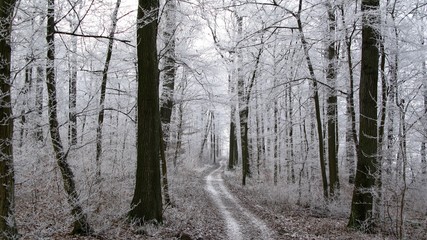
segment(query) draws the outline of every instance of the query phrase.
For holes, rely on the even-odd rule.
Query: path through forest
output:
[[[225,168],[225,161],[220,162],[220,166],[208,174],[206,178],[206,188],[212,200],[225,222],[225,226],[227,231],[227,239],[272,239],[272,230],[260,219],[239,203],[239,202],[227,188],[224,183],[222,176],[222,174]]]

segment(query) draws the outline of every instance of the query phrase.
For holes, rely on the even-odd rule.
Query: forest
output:
[[[84,0],[0,0],[0,239],[328,239],[427,239],[427,45],[427,0]]]

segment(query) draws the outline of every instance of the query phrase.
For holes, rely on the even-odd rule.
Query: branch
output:
[[[66,32],[55,30],[54,33],[59,34],[75,36],[79,37],[96,38],[103,39],[114,40],[120,42],[121,42],[127,45],[135,48],[135,46],[129,43],[132,41],[128,40],[120,39],[112,37],[99,35],[85,34],[74,33],[70,32]]]

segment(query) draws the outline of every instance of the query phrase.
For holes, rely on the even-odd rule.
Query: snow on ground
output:
[[[227,230],[227,235],[228,239],[272,239],[272,232],[262,220],[257,217],[239,203],[239,202],[229,191],[225,185],[222,176],[225,166],[224,162],[221,162],[220,166],[209,174],[206,178],[206,189],[210,194],[210,196],[223,217]]]

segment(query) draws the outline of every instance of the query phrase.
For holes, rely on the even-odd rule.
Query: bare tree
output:
[[[122,0],[117,0],[112,16],[112,24],[111,29],[109,35],[109,40],[107,50],[106,61],[105,59],[104,67],[102,73],[102,78],[101,87],[99,108],[98,117],[98,123],[96,135],[96,176],[99,181],[101,174],[101,166],[102,144],[102,130],[104,119],[104,106],[108,76],[108,73],[113,49],[114,37],[116,29],[118,19],[117,14],[118,16],[118,11]]]
[[[47,33],[46,38],[48,46],[47,52],[46,73],[46,81],[48,94],[49,128],[55,157],[60,170],[63,181],[64,189],[67,195],[67,200],[71,207],[71,213],[74,219],[72,234],[91,235],[93,231],[88,222],[87,217],[82,208],[79,201],[79,196],[77,191],[73,172],[67,160],[68,151],[65,151],[61,139],[59,125],[57,114],[57,100],[56,93],[57,95],[55,73],[55,39],[54,35],[55,29],[55,0],[48,0],[47,23]]]
[[[379,37],[378,31],[374,28],[379,25],[379,13],[378,11],[380,4],[379,0],[362,0],[361,10],[363,14],[362,29],[362,52],[361,67],[360,90],[360,113],[359,144],[360,152],[358,155],[357,168],[354,187],[350,217],[348,227],[356,228],[368,232],[373,230],[374,222],[372,218],[374,189],[378,165],[377,160],[378,143],[377,140],[377,91],[379,63],[379,50],[377,46]]]
[[[136,181],[134,195],[132,202],[132,208],[129,214],[130,218],[141,223],[143,222],[152,221],[162,222],[162,202],[159,153],[160,151],[160,126],[159,95],[159,78],[157,50],[157,37],[159,0],[140,0],[138,5],[137,24],[137,52],[138,82],[137,137],[137,158]]]

